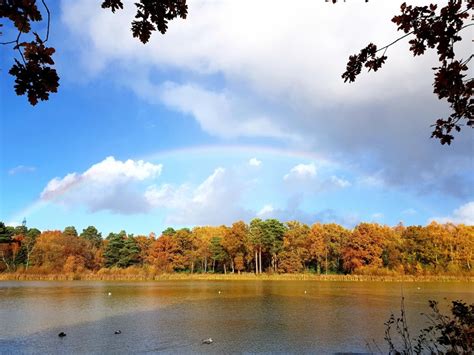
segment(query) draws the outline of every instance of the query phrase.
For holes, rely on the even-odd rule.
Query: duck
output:
[[[209,344],[213,343],[213,342],[212,338],[210,338],[202,340],[202,344]]]
[[[60,337],[61,337],[61,338],[66,336],[66,333],[65,332],[61,332],[57,335]]]
[[[122,333],[121,330],[116,330],[115,329],[114,334],[118,335],[116,334],[121,334]]]

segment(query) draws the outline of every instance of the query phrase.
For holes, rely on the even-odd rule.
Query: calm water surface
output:
[[[7,353],[167,353],[215,352],[219,353],[240,352],[248,353],[263,352],[308,353],[367,352],[366,342],[375,339],[383,350],[384,323],[393,311],[398,314],[403,291],[410,326],[415,330],[426,324],[420,313],[428,311],[427,301],[434,298],[447,304],[446,300],[461,299],[470,303],[474,302],[474,286],[470,283],[417,283],[278,281],[166,281],[144,282],[85,282],[81,281],[61,282],[0,282],[0,352]],[[202,345],[200,340],[211,337],[215,342],[210,345]],[[56,336],[61,330],[68,334],[64,339]],[[113,333],[119,328],[122,332],[119,336]]]

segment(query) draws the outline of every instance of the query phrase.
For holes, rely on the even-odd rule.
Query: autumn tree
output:
[[[434,265],[434,270],[444,269],[446,266],[446,262],[445,255],[443,251],[443,244],[446,244],[446,242],[449,237],[449,233],[445,226],[434,221],[424,228],[425,237],[429,244],[430,244],[426,250],[431,252],[430,255],[430,263]]]
[[[324,252],[324,267],[326,274],[328,271],[335,272],[342,272],[343,269],[342,264],[342,250],[351,232],[339,224],[331,223],[329,224],[324,224],[322,225],[324,237],[324,241],[326,245]]]
[[[199,260],[201,264],[201,269],[205,274],[211,265],[214,272],[215,262],[222,259],[218,257],[216,258],[213,257],[220,253],[218,251],[216,255],[214,252],[216,251],[212,244],[212,239],[218,237],[221,242],[227,230],[226,226],[207,226],[203,227],[197,227],[193,228],[192,233],[196,236],[197,250],[197,255]]]
[[[382,254],[382,258],[383,266],[386,268],[399,271],[403,273],[402,258],[403,247],[403,243],[402,236],[404,228],[400,226],[393,228],[386,228],[383,235]]]
[[[351,232],[339,225],[314,223],[311,227],[293,220],[284,224],[274,219],[263,220],[253,219],[248,227],[243,221],[234,222],[231,227],[195,227],[192,231],[186,228],[175,230],[168,227],[158,239],[152,232],[149,236],[134,236],[123,231],[109,234],[105,241],[96,237],[100,235],[94,227],[87,227],[79,237],[71,225],[63,231],[46,231],[42,233],[35,228],[29,229],[25,226],[4,228],[2,232],[10,236],[7,242],[0,243],[0,271],[14,271],[22,264],[27,271],[33,265],[37,271],[54,273],[58,272],[77,273],[99,270],[102,266],[125,268],[136,265],[143,267],[150,265],[160,272],[227,272],[230,264],[232,272],[253,271],[260,274],[263,268],[271,272],[297,273],[313,268],[318,272],[375,273],[382,269],[389,269],[401,274],[438,273],[458,274],[472,271],[474,252],[474,226],[459,224],[433,222],[426,226],[404,226],[400,224],[392,228],[374,223],[361,223]]]
[[[368,267],[375,268],[379,268],[383,266],[382,253],[383,252],[387,234],[390,233],[390,228],[373,223],[361,223],[355,227],[354,231],[350,234],[346,244],[342,252],[343,256],[344,268],[349,273]]]
[[[145,236],[141,235],[134,237],[134,239],[136,243],[139,250],[138,259],[141,266],[145,265],[147,263],[148,255],[149,255],[151,246],[156,239],[155,234],[151,232],[149,236]]]
[[[17,266],[20,262],[21,238],[15,237],[9,242],[0,243],[0,271],[6,270],[7,272],[15,271]]]
[[[181,268],[181,262],[178,258],[179,252],[179,247],[176,240],[170,235],[163,234],[163,235],[155,240],[150,246],[148,259],[149,263],[155,267],[160,271],[170,273],[180,268]]]
[[[211,235],[210,228],[212,227],[194,227],[192,232],[196,239],[197,243],[197,253],[201,263],[201,271],[206,273],[208,268],[208,264],[211,256],[211,250],[210,250],[212,234]]]
[[[32,261],[35,266],[43,266],[50,271],[61,271],[66,259],[64,255],[64,239],[61,231],[46,231],[41,233],[36,242],[36,247],[32,255]]]
[[[260,218],[255,218],[250,222],[249,231],[249,243],[253,250],[255,266],[255,273],[258,274],[262,273],[262,250],[264,243],[264,227],[263,222]]]
[[[468,271],[472,271],[472,265],[474,261],[474,226],[470,226],[462,224],[456,227],[456,231],[454,237],[457,247],[458,255],[458,259],[460,264],[462,268]]]
[[[35,248],[37,239],[41,233],[38,229],[34,228],[30,228],[25,235],[24,239],[22,241],[22,249],[24,250],[25,256],[25,267],[27,271],[29,269],[30,263],[31,255]]]
[[[308,236],[307,245],[309,253],[309,257],[315,264],[317,273],[320,274],[321,272],[321,267],[323,260],[327,257],[328,253],[328,246],[325,240],[325,235],[324,230],[321,224],[317,223],[312,225]]]
[[[229,256],[231,267],[232,273],[236,272],[235,271],[235,259],[239,254],[239,262],[243,262],[243,257],[247,252],[246,248],[247,244],[248,231],[248,227],[243,221],[239,221],[232,224],[231,228],[227,228],[222,241],[222,245],[225,250]]]
[[[429,265],[432,261],[431,244],[429,239],[422,226],[408,226],[402,234],[403,244],[403,261],[406,271],[414,274],[422,272],[424,266]]]
[[[194,268],[196,261],[196,250],[199,248],[194,237],[189,228],[182,228],[177,230],[173,237],[176,241],[179,249],[179,252],[177,256],[177,268],[179,264],[179,269],[183,270],[187,269],[194,273]]]
[[[282,251],[279,257],[280,261],[278,270],[287,273],[296,273],[304,270],[309,259],[310,255],[308,248],[308,241],[310,230],[308,226],[297,221],[287,222],[287,229],[284,234]]]
[[[72,271],[82,271],[93,260],[93,256],[85,241],[77,237],[70,234],[65,234],[59,231],[45,231],[37,238],[35,248],[32,253],[31,257],[33,265],[42,267],[46,270],[51,272]]]

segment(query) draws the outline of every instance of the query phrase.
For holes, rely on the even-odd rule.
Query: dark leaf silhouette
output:
[[[106,0],[102,3],[101,7],[105,9],[106,8],[110,8],[113,13],[115,13],[115,11],[119,9],[123,9],[123,4],[121,0]]]
[[[23,63],[15,59],[15,63],[10,70],[9,73],[15,77],[15,92],[19,95],[27,94],[29,102],[33,105],[37,104],[39,100],[48,100],[50,92],[56,92],[59,85],[59,78],[55,70],[50,66],[55,64],[51,57],[55,51],[54,48],[46,47],[39,36],[35,33],[35,41],[29,42],[23,42],[17,45],[18,49],[23,48],[24,52],[24,61]]]
[[[33,40],[29,42],[21,42],[21,36],[31,31],[31,22],[44,20],[35,0],[5,0],[0,2],[0,18],[7,18],[12,22],[18,31],[17,38],[0,44],[7,45],[12,45],[14,50],[18,52],[18,58],[14,58],[14,63],[9,72],[15,79],[14,89],[17,95],[27,95],[30,105],[36,105],[39,100],[49,100],[49,93],[56,93],[59,85],[59,77],[55,69],[52,57],[56,49],[50,47],[46,47],[44,42],[48,41],[50,21],[50,12],[45,1],[40,1],[47,13],[47,30],[45,39],[41,39],[37,33],[33,33]],[[143,43],[147,43],[153,32],[159,30],[163,35],[167,30],[169,21],[177,17],[186,18],[188,9],[186,0],[141,0],[135,3],[137,10],[135,18],[132,22],[132,34]],[[104,0],[100,6],[105,9],[110,9],[113,13],[124,8],[122,0]]]
[[[439,139],[442,144],[450,144],[455,137],[450,133],[454,130],[459,132],[463,123],[469,126],[474,127],[472,94],[473,90],[473,78],[467,78],[468,64],[472,56],[463,62],[455,58],[455,43],[463,40],[459,33],[467,26],[465,22],[469,17],[469,12],[474,6],[474,0],[452,0],[437,13],[438,6],[434,4],[427,6],[410,6],[405,3],[401,4],[401,14],[393,17],[392,21],[396,24],[398,30],[403,31],[405,35],[386,46],[379,49],[373,44],[369,44],[366,48],[362,49],[359,54],[350,56],[346,70],[342,75],[345,82],[353,82],[361,72],[364,65],[370,72],[371,68],[375,71],[383,65],[387,57],[383,55],[377,58],[376,53],[384,49],[384,55],[388,48],[400,40],[411,35],[415,37],[409,41],[410,49],[414,56],[423,55],[427,49],[436,49],[440,63],[439,67],[434,68],[434,93],[441,99],[445,99],[450,105],[452,112],[448,119],[440,118],[435,123],[431,137]]]
[[[185,19],[187,15],[188,8],[186,0],[141,0],[135,3],[137,10],[135,18],[132,22],[131,30],[134,37],[139,39],[143,43],[148,43],[152,33],[157,30],[163,34],[165,34],[168,28],[168,22],[178,17]],[[109,8],[113,11],[124,8],[121,0],[105,0],[102,4],[102,8]]]
[[[467,78],[468,66],[472,56],[464,60],[456,59],[455,44],[462,40],[460,33],[465,27],[471,11],[474,6],[474,0],[450,0],[447,5],[439,9],[435,3],[425,6],[411,6],[403,3],[400,8],[402,12],[391,20],[404,35],[388,45],[380,48],[371,43],[357,54],[350,56],[346,69],[342,76],[345,82],[354,82],[364,67],[369,71],[378,71],[387,60],[386,52],[389,47],[407,36],[414,37],[409,41],[411,53],[416,56],[425,54],[427,49],[436,49],[440,65],[434,69],[434,92],[439,98],[448,101],[452,111],[450,117],[437,119],[431,136],[440,140],[441,144],[450,144],[454,138],[453,131],[459,132],[463,125],[474,127],[472,93],[474,84],[472,78]],[[21,35],[31,32],[31,22],[42,21],[43,17],[37,5],[37,0],[5,0],[0,2],[0,18],[8,18],[18,30],[18,38],[1,44],[11,44],[19,55],[9,72],[15,79],[15,92],[19,95],[27,94],[29,102],[34,105],[40,100],[47,100],[51,92],[57,92],[59,78],[53,66],[52,56],[54,49],[43,44],[48,40],[50,17],[50,13],[45,0],[40,2],[47,12],[47,32],[44,41],[35,33],[33,42],[20,42]],[[136,9],[135,19],[131,21],[132,36],[147,44],[155,30],[165,35],[170,21],[178,17],[186,19],[188,11],[187,0],[139,0],[135,3]],[[123,0],[102,0],[101,7],[115,12],[124,8]],[[335,4],[337,0],[330,0]]]
[[[21,32],[26,33],[30,32],[31,28],[30,21],[42,21],[42,16],[36,5],[36,0],[24,0],[22,1],[1,1],[0,6],[0,18],[7,18],[12,21],[16,28]]]

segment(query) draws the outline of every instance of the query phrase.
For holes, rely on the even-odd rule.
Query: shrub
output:
[[[407,354],[407,355],[428,353],[435,354],[474,354],[474,304],[467,305],[461,301],[452,301],[450,309],[452,315],[445,315],[440,312],[437,301],[429,300],[429,306],[432,312],[431,314],[425,314],[429,322],[428,326],[421,330],[417,338],[411,339],[406,319],[404,303],[404,299],[402,298],[400,317],[396,318],[393,314],[386,323],[385,338],[388,344],[390,354]],[[392,336],[392,328],[395,327],[398,340]]]

